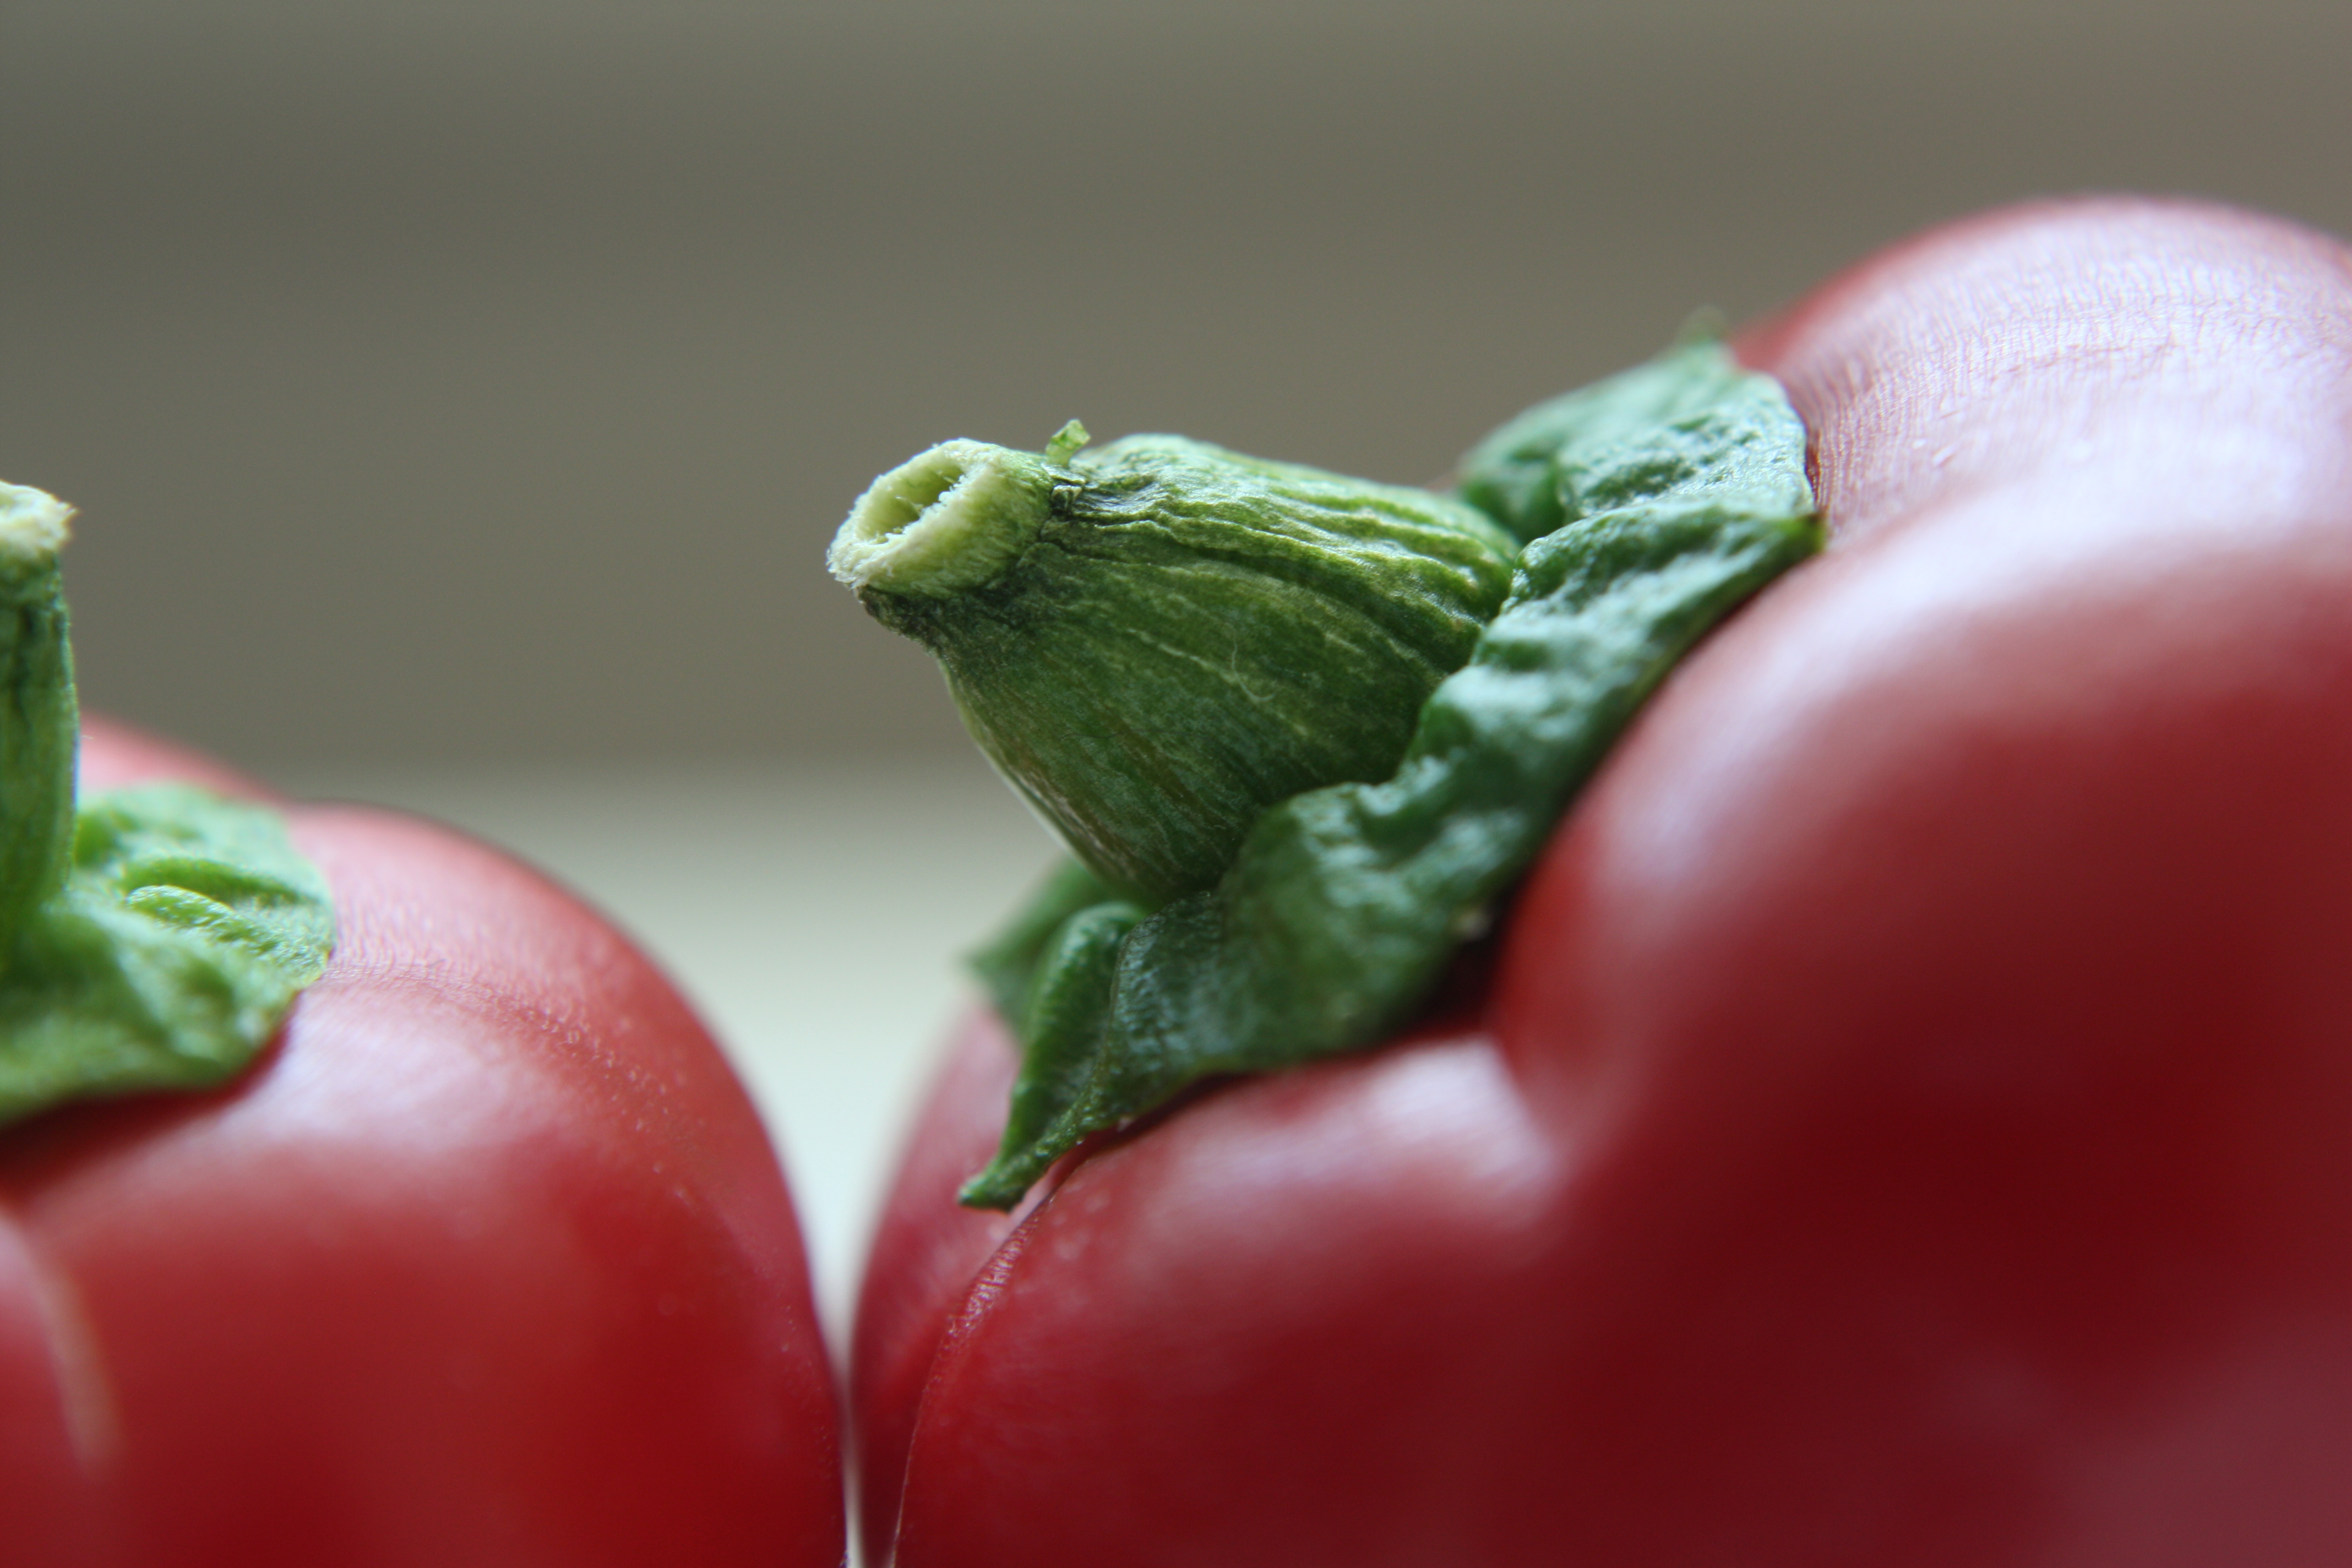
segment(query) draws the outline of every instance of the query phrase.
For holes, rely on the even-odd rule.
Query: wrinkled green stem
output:
[[[1481,627],[1509,591],[1513,542],[1475,509],[1444,497],[1256,459],[1173,437],[1134,437],[1082,455],[1069,429],[1039,455],[951,440],[887,473],[861,497],[836,537],[828,561],[874,616],[934,653],[975,741],[1096,875],[1126,895],[1151,903],[1212,885],[1266,804],[1332,782],[1384,776],[1409,742],[1419,703],[1471,654]]]

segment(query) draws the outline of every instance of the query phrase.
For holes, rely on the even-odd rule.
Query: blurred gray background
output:
[[[256,764],[778,756],[959,741],[937,682],[824,577],[822,545],[873,472],[953,434],[1034,447],[1073,415],[1103,437],[1153,427],[1399,481],[1434,479],[1470,439],[1524,403],[1645,354],[1698,305],[1744,316],[1916,226],[2031,194],[2119,187],[2214,195],[2352,230],[2352,6],[2081,0],[1744,5],[1066,0],[733,4],[714,0],[0,0],[0,476],[57,491],[83,509],[71,570],[89,701]]]
[[[1072,416],[1104,437],[1152,427],[1402,482],[1435,479],[1469,441],[1524,404],[1647,354],[1697,306],[1746,316],[1916,226],[2032,194],[2126,188],[2222,197],[2352,231],[2352,5],[2173,0],[1555,4],[1521,0],[0,0],[0,476],[54,490],[83,510],[69,568],[87,701],[310,790],[392,800],[457,820],[542,861],[617,912],[675,970],[726,1039],[785,1146],[836,1317],[906,1102],[959,985],[951,961],[1046,858],[1045,841],[968,753],[939,682],[824,576],[823,545],[872,474],[950,435],[1035,446]]]

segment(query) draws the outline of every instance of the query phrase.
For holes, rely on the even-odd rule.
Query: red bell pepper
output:
[[[335,955],[252,1072],[216,1090],[69,1104],[0,1130],[0,1561],[30,1565],[277,1564],[836,1564],[843,1539],[834,1402],[790,1201],[751,1107],[687,1005],[629,942],[570,896],[497,853],[421,822],[371,809],[297,806],[289,809],[294,842],[326,874],[339,917]],[[85,731],[83,774],[94,785],[181,778],[250,797],[259,792],[217,766],[113,727]]]
[[[1830,548],[1765,591],[1678,667],[1570,808],[1475,973],[1416,1028],[1380,1050],[1214,1085],[1075,1153],[1011,1216],[957,1207],[955,1187],[993,1148],[1014,1059],[992,1016],[965,1027],[921,1117],[873,1251],[857,1323],[851,1387],[870,1555],[911,1568],[1033,1564],[1514,1564],[2290,1568],[2352,1559],[2352,253],[2292,225],[2212,207],[2116,199],[2023,206],[1934,232],[1871,259],[1733,342],[1745,363],[1780,379],[1805,424]]]

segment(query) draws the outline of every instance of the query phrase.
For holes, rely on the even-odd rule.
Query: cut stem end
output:
[[[826,563],[833,574],[862,595],[870,590],[920,597],[943,598],[985,585],[1002,574],[1035,539],[1048,518],[1056,472],[1044,457],[961,438],[940,444],[881,476],[860,497],[832,542]]]
[[[72,508],[42,490],[0,481],[0,567],[13,578],[50,568],[69,537]]]

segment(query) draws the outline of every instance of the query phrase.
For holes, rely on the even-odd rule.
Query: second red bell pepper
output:
[[[1424,1026],[1376,1051],[1213,1087],[1075,1154],[1012,1216],[959,1210],[954,1188],[992,1149],[1014,1062],[993,1019],[967,1027],[923,1117],[877,1242],[859,1314],[852,1384],[868,1551],[908,1568],[1011,1564],[1742,1564],[1748,1568],[2297,1568],[2352,1552],[2352,254],[2288,224],[2206,206],[2113,200],[2021,207],[1933,233],[1871,260],[1735,342],[1802,414],[1832,545],[1723,626],[1674,672],[1562,822],[1489,953]]]

